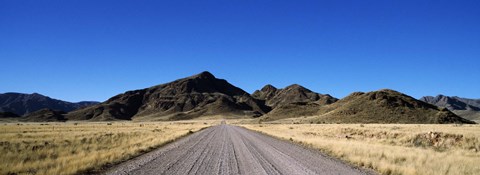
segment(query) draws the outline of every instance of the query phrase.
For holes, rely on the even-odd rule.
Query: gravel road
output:
[[[151,152],[121,164],[109,170],[106,174],[133,174],[137,175],[158,174],[174,175],[179,174],[206,174],[210,175],[219,174],[243,174],[247,175],[264,174],[283,174],[287,175],[304,174],[340,174],[344,175],[361,174],[368,174],[368,173],[352,167],[337,160],[329,157],[317,151],[304,148],[294,144],[267,136],[263,134],[248,130],[240,127],[223,124],[208,128]]]

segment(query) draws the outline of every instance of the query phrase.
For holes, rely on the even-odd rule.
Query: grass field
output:
[[[480,174],[480,125],[438,125],[396,124],[245,124],[240,126],[265,133],[269,135],[299,143],[312,148],[318,149],[330,155],[344,160],[361,167],[371,168],[383,174],[428,175],[460,174],[465,175],[472,174]]]
[[[158,147],[190,133],[194,132],[217,123],[219,121],[189,121],[187,122],[155,122],[143,123],[121,122],[107,122],[89,123],[85,122],[73,123],[6,123],[0,124],[0,153],[2,159],[0,162],[0,174],[73,174],[83,172],[93,171],[108,164],[119,162],[130,158]]]

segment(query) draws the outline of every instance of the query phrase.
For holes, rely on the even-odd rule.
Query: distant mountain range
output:
[[[455,96],[450,96],[438,95],[434,97],[432,96],[427,96],[420,98],[420,100],[437,106],[447,108],[447,109],[464,118],[471,120],[480,121],[480,99],[473,99],[463,98]]]
[[[76,120],[99,121],[124,120],[145,121],[161,121],[206,118],[221,119],[219,118],[255,119],[260,122],[265,121],[279,121],[291,119],[301,123],[474,123],[455,114],[446,109],[416,99],[396,91],[387,89],[365,93],[361,92],[356,92],[340,100],[327,94],[317,93],[299,85],[295,84],[279,89],[271,85],[267,85],[251,94],[231,84],[225,80],[217,78],[209,72],[202,73],[144,89],[129,91],[115,96],[102,103],[82,103],[78,104],[54,100],[38,94],[31,94],[27,97],[20,95],[15,96],[9,93],[7,100],[1,99],[0,104],[14,110],[3,110],[11,112],[15,110],[17,114],[31,113],[22,117],[19,121],[57,121]],[[28,101],[35,101],[37,105],[42,107],[33,108]],[[0,114],[6,116],[11,116],[11,113]],[[43,110],[32,112],[39,109]]]
[[[9,112],[21,116],[46,108],[54,110],[69,112],[74,110],[96,104],[100,102],[88,101],[84,101],[76,103],[68,102],[51,98],[37,93],[30,94],[18,93],[4,93],[0,95],[0,112]]]

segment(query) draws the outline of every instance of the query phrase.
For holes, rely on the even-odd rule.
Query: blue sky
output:
[[[480,1],[445,1],[441,0],[403,1],[349,1],[345,0],[317,1],[236,0],[226,1],[142,1],[62,0],[54,1],[0,0],[0,93],[8,92],[39,93],[69,101],[94,100],[103,101],[114,95],[130,90],[143,88],[188,76],[207,70],[250,93],[266,84],[272,84],[280,88],[296,82],[312,90],[341,98],[355,91],[369,91],[387,88],[397,90],[417,98],[426,95],[444,94],[480,99]]]

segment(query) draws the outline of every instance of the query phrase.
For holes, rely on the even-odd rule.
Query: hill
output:
[[[174,120],[191,119],[203,116],[217,116],[221,115],[241,117],[257,117],[268,111],[268,107],[264,106],[261,102],[253,98],[246,92],[222,79],[218,79],[209,72],[202,72],[202,73],[168,83],[155,86],[148,88],[126,92],[113,97],[102,103],[68,113],[67,118],[75,120]]]
[[[61,122],[66,121],[66,118],[64,116],[65,112],[63,111],[59,111],[45,108],[28,114],[25,116],[20,118],[20,121],[33,122]]]
[[[68,112],[77,109],[89,106],[94,104],[98,104],[98,102],[91,102],[87,101],[75,103],[63,101],[61,100],[55,99],[36,93],[31,94],[15,93],[6,93],[0,94],[0,112],[9,112],[14,113],[18,115],[23,115],[46,108]]]
[[[282,89],[278,89],[271,85],[266,85],[260,90],[255,91],[251,96],[257,99],[264,100],[266,105],[272,107],[270,108],[275,108],[279,106],[296,103],[316,103],[321,105],[326,104],[331,104],[339,99],[334,98],[327,94],[325,95],[314,92],[304,87],[297,84],[293,84]]]
[[[339,100],[327,94],[322,94],[314,92],[304,87],[297,84],[293,84],[282,89],[278,89],[271,85],[266,85],[260,90],[255,91],[252,95],[255,98],[264,101],[264,103],[272,109],[266,116],[262,117],[262,120],[276,120],[284,118],[296,117],[305,116],[309,116],[317,114],[318,108],[325,105],[331,104]]]
[[[432,96],[427,96],[420,98],[420,100],[440,107],[444,107],[450,110],[456,114],[466,119],[478,121],[480,121],[480,99],[473,99],[463,98],[455,96],[449,97],[451,96],[438,95],[434,97]]]
[[[319,123],[414,123],[433,124],[456,123],[475,123],[471,121],[461,118],[445,108],[440,108],[436,106],[417,100],[414,98],[396,91],[387,89],[365,93],[361,92],[353,93],[335,103],[320,108],[318,116],[308,119],[308,122]]]

